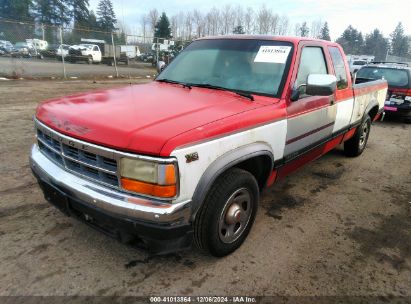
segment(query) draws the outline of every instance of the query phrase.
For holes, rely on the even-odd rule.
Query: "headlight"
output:
[[[163,198],[171,198],[176,196],[177,192],[177,169],[175,164],[163,164],[140,159],[122,158],[120,164],[121,185],[123,189],[142,194]]]

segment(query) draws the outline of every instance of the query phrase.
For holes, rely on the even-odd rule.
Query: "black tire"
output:
[[[93,60],[92,56],[89,56],[87,59],[87,63],[89,64],[93,64]]]
[[[222,174],[215,182],[211,188],[203,204],[196,217],[194,224],[194,237],[196,245],[201,249],[210,253],[214,256],[219,257],[225,256],[231,253],[241,246],[248,234],[251,228],[255,218],[259,199],[259,190],[257,182],[253,175],[246,171],[238,168],[233,168]],[[234,223],[227,223],[230,219]]]
[[[344,152],[346,156],[351,157],[355,157],[361,155],[365,149],[369,137],[371,125],[371,119],[369,115],[367,114],[351,139],[347,140],[344,144]]]
[[[411,124],[411,117],[407,117],[409,118],[405,118],[404,121],[406,124]]]

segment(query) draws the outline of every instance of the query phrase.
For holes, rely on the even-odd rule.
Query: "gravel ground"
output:
[[[62,62],[48,59],[41,60],[32,58],[22,58],[0,57],[0,77],[21,77],[29,79],[34,78],[48,78],[52,77],[57,78],[63,78],[63,67]],[[66,77],[87,78],[91,79],[95,78],[110,77],[116,76],[116,71],[114,66],[109,66],[105,64],[95,64],[91,65],[84,63],[65,63]],[[122,64],[118,64],[118,68],[119,76],[126,78],[131,77],[145,77],[149,75],[151,76],[157,72],[152,68],[151,63],[136,62],[132,61],[129,66]]]
[[[0,83],[0,171],[0,296],[15,295],[221,295],[347,296],[411,296],[411,126],[397,121],[387,121],[373,125],[367,149],[360,158],[345,158],[340,147],[311,163],[266,191],[263,196],[254,226],[244,245],[230,256],[219,259],[207,256],[194,249],[160,257],[150,256],[146,252],[120,243],[71,218],[66,217],[46,202],[30,171],[28,160],[29,147],[34,140],[32,118],[37,103],[47,98],[98,88],[129,85],[123,82],[64,82],[4,81]]]

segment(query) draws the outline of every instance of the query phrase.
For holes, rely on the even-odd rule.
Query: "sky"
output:
[[[313,20],[318,20],[327,21],[329,25],[331,37],[334,40],[339,37],[344,30],[350,24],[365,34],[369,33],[375,28],[379,28],[385,36],[389,35],[401,20],[405,29],[406,34],[411,34],[411,0],[288,0],[257,1],[249,0],[234,1],[230,0],[178,0],[112,0],[117,17],[120,21],[124,21],[128,28],[132,30],[139,29],[141,16],[156,7],[159,12],[166,12],[168,17],[181,11],[197,9],[203,12],[208,12],[213,6],[221,7],[227,4],[236,5],[241,4],[243,8],[251,7],[256,10],[264,4],[274,12],[280,15],[287,15],[292,24],[300,23],[306,20],[309,26]],[[99,0],[89,0],[91,9],[96,9]]]

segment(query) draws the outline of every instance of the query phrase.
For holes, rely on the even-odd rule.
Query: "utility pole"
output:
[[[59,27],[60,39],[60,44],[62,60],[63,70],[63,76],[65,80],[67,78],[66,75],[65,60],[64,55],[62,43],[63,45],[63,43],[62,26]]]

